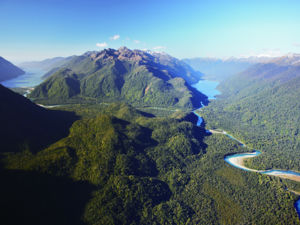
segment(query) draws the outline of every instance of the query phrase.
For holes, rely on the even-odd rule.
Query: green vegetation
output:
[[[224,82],[219,86],[220,90],[224,93],[219,100],[213,101],[208,107],[204,108],[201,112],[207,124],[207,128],[219,128],[227,131],[237,137],[245,143],[253,148],[261,150],[264,154],[247,161],[250,168],[262,169],[267,169],[271,168],[286,169],[300,171],[300,154],[299,150],[300,146],[300,116],[299,112],[300,106],[299,100],[300,94],[300,78],[299,76],[300,66],[282,66],[275,64],[262,64],[253,67],[247,71]]]
[[[207,97],[197,91],[188,84],[184,79],[188,80],[191,83],[199,80],[200,76],[187,65],[180,61],[169,56],[160,54],[154,56],[142,51],[136,50],[132,51],[126,48],[122,48],[118,50],[109,49],[98,52],[87,53],[81,56],[73,57],[60,69],[55,69],[53,74],[44,82],[36,88],[29,96],[35,101],[44,104],[88,103],[110,102],[121,101],[140,107],[154,106],[157,107],[173,107],[189,109],[200,107],[200,102],[207,103]]]
[[[0,220],[4,224],[157,224],[300,224],[294,205],[297,196],[288,190],[299,192],[299,183],[256,173],[246,172],[228,165],[223,159],[226,154],[249,151],[224,135],[210,135],[201,127],[195,127],[196,116],[188,110],[207,100],[203,95],[196,92],[181,78],[174,76],[180,72],[192,82],[193,77],[184,66],[166,55],[152,55],[123,48],[117,51],[111,49],[70,58],[65,68],[55,69],[55,73],[32,92],[31,97],[42,103],[63,104],[54,110],[47,110],[36,105],[27,99],[7,89],[0,85],[1,140],[0,147],[0,173],[1,177],[0,196],[0,210],[4,216]],[[201,111],[209,127],[228,130],[251,146],[262,150],[266,153],[247,162],[251,167],[299,169],[297,150],[299,116],[297,98],[300,94],[297,88],[300,81],[294,74],[295,68],[277,68],[265,66],[250,69],[249,76],[234,78],[221,86],[227,90],[220,101],[215,101]],[[275,79],[272,75],[277,71],[281,72]],[[261,77],[258,71],[264,71]]]
[[[193,116],[178,112],[169,117],[158,117],[139,111],[129,105],[113,103],[109,105],[67,106],[68,110],[76,109],[76,114],[82,118],[73,123],[67,136],[45,148],[34,151],[28,148],[12,153],[2,153],[1,158],[2,165],[1,174],[2,179],[1,192],[1,210],[5,216],[1,220],[5,224],[174,224],[300,224],[293,206],[295,196],[284,189],[292,185],[275,178],[253,173],[248,173],[232,167],[225,163],[223,159],[224,155],[245,150],[232,140],[222,135],[208,135],[203,128],[197,127],[186,119],[193,120]]]

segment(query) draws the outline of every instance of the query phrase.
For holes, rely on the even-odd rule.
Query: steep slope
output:
[[[1,57],[0,58],[0,82],[6,80],[12,79],[25,73],[24,71],[19,68],[8,61]]]
[[[25,150],[29,150],[35,152],[51,143],[60,139],[68,134],[68,129],[77,117],[72,113],[48,110],[38,106],[22,96],[0,85],[0,119],[1,127],[0,131],[1,141],[0,146],[1,152],[16,152]]]
[[[189,85],[183,78],[186,78],[190,83],[195,82],[200,79],[200,75],[192,70],[189,66],[169,56],[151,54],[138,50],[130,50],[123,47],[118,50],[111,49],[107,49],[100,52],[89,52],[81,56],[74,57],[59,70],[53,74],[43,83],[36,88],[29,96],[36,101],[53,104],[60,103],[101,101],[102,102],[123,101],[134,105],[145,106],[167,107],[171,106],[185,108],[192,108],[200,106],[200,102],[207,103],[207,98]]]
[[[150,54],[154,56],[154,61],[162,65],[162,70],[167,70],[173,77],[177,77],[178,76],[182,78],[188,82],[190,84],[197,83],[199,80],[203,75],[204,74],[200,72],[201,70],[196,71],[191,68],[187,63],[181,60],[179,60],[165,53],[159,53],[153,52]]]
[[[219,88],[223,94],[220,98],[204,109],[203,114],[209,128],[220,128],[228,131],[239,137],[254,148],[262,150],[265,154],[254,159],[251,166],[261,169],[272,168],[290,169],[300,171],[300,165],[299,160],[300,154],[300,138],[299,134],[300,126],[300,104],[298,100],[300,97],[300,66],[294,63],[287,63],[287,57],[283,57],[275,60],[271,63],[255,65],[246,71],[227,80],[220,84]]]

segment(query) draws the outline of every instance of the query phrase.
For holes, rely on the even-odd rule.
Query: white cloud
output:
[[[138,40],[134,40],[132,41],[136,44],[139,44],[141,42]]]
[[[163,50],[167,48],[164,46],[156,46],[152,48],[155,50]]]
[[[104,43],[97,43],[96,46],[100,48],[104,48],[108,46],[106,42],[102,42]]]
[[[121,36],[117,34],[113,36],[109,39],[114,40],[118,40],[120,37]]]

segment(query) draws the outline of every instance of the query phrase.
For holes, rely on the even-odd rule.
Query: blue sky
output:
[[[178,58],[195,57],[221,57],[259,55],[271,55],[275,56],[293,52],[300,53],[300,0],[277,0],[227,1],[157,0],[71,0],[0,0],[0,55],[14,62],[44,59],[50,57],[80,54],[90,50],[99,50],[104,47],[117,48],[124,45],[130,48],[145,49],[164,51]]]

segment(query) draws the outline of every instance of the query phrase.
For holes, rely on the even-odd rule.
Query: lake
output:
[[[199,91],[207,96],[209,100],[215,99],[217,95],[221,94],[221,92],[216,89],[219,83],[218,81],[202,80],[201,80],[197,83],[192,85],[192,87],[193,87]],[[195,113],[195,110],[194,112],[198,117],[197,126],[199,126],[202,124],[203,120],[202,118]]]
[[[11,88],[21,87],[24,88],[33,87],[38,85],[43,81],[42,77],[47,71],[36,69],[23,69],[25,70],[25,74],[22,75],[10,80],[7,80],[0,83],[6,87]]]
[[[191,85],[199,91],[208,96],[208,99],[215,99],[215,95],[216,96],[222,93],[216,89],[219,84],[219,82],[217,81],[204,80],[200,80],[198,83]]]

